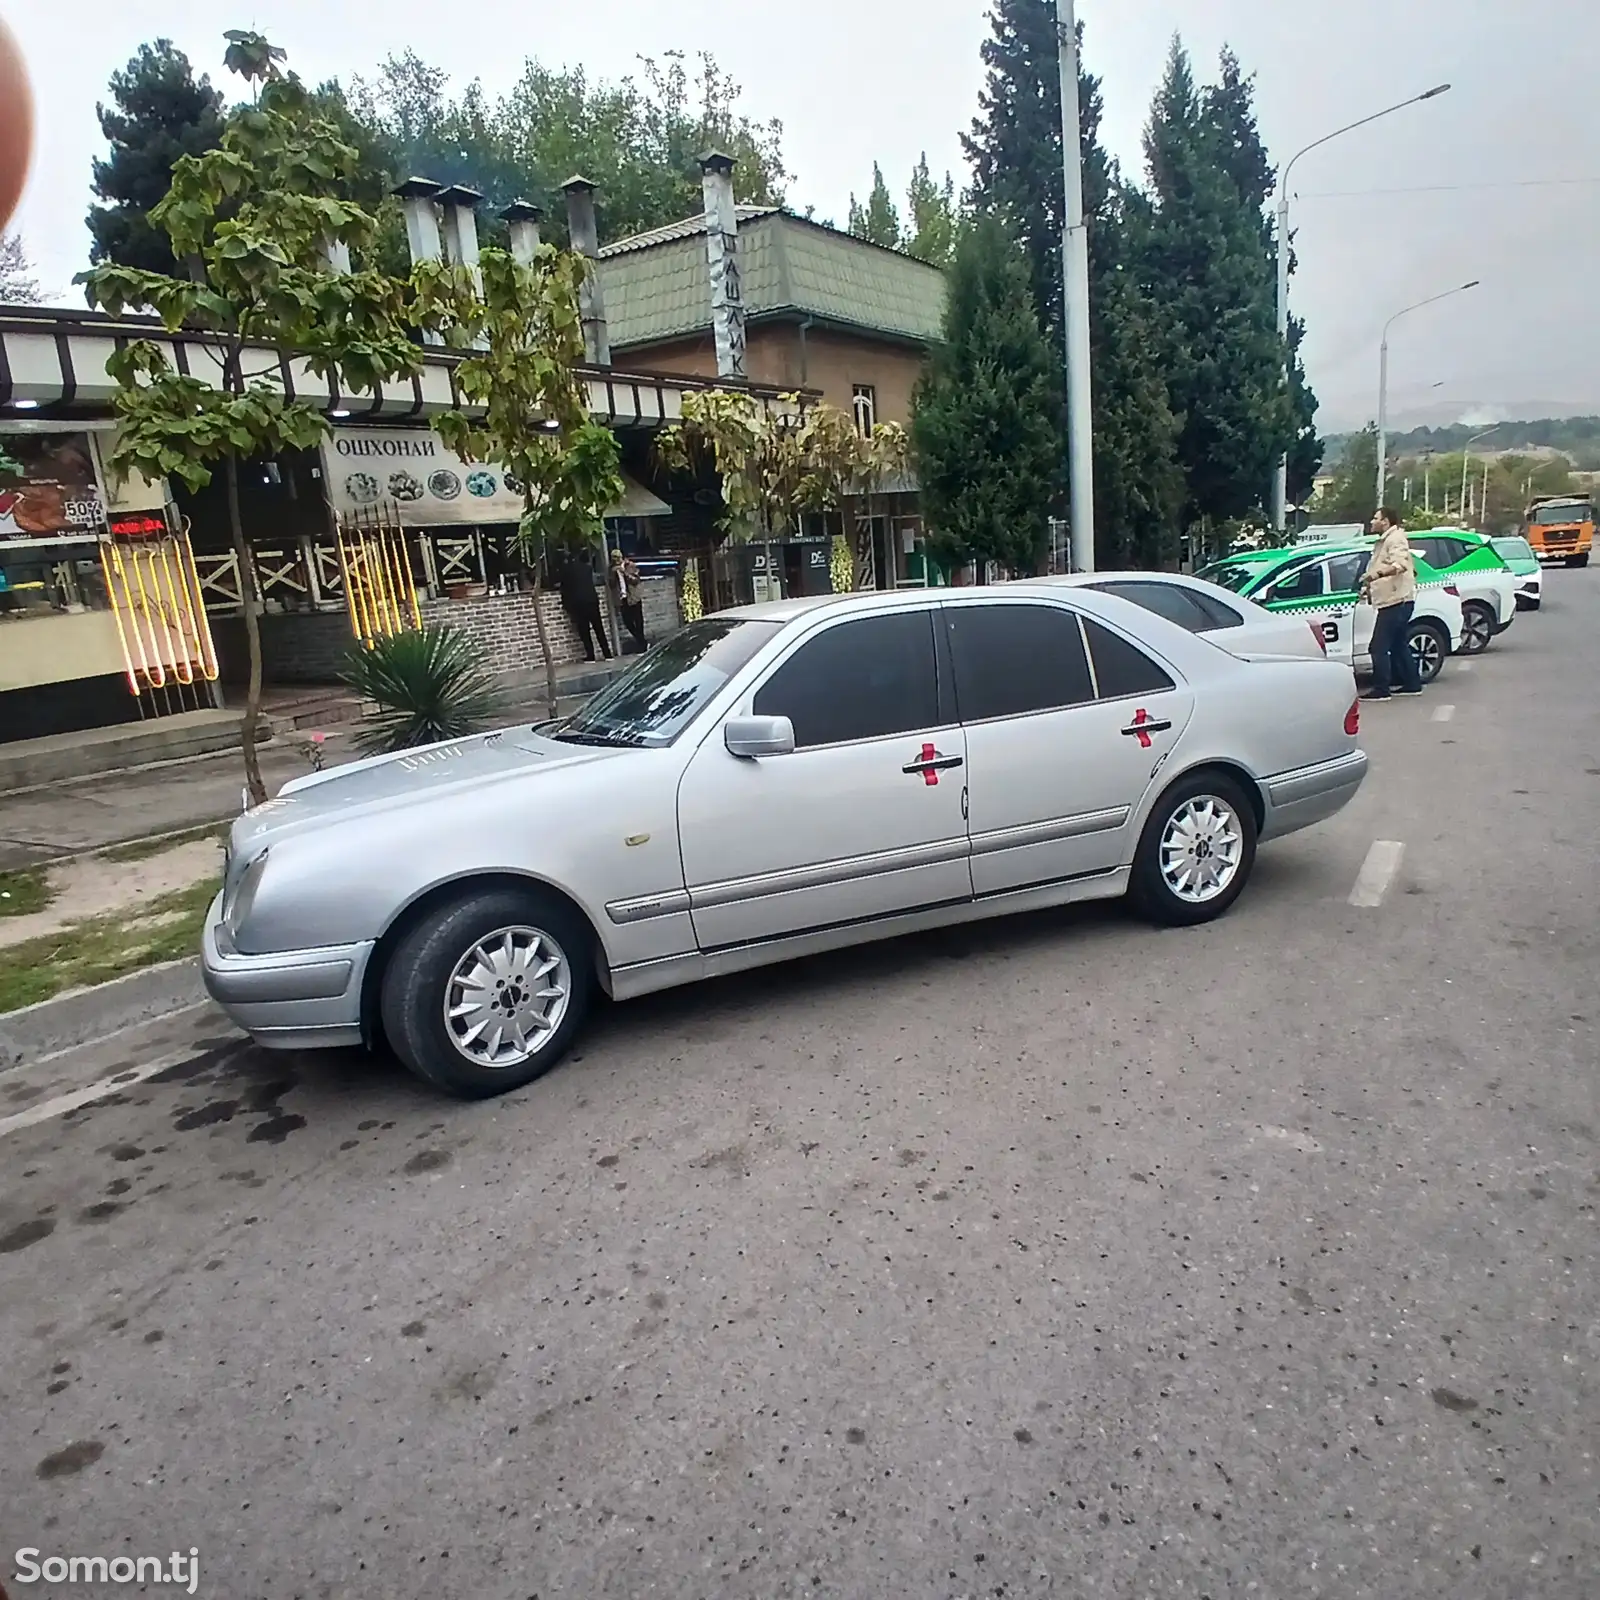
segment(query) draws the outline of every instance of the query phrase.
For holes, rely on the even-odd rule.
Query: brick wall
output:
[[[517,594],[469,600],[423,600],[422,614],[425,625],[451,627],[465,633],[481,655],[485,667],[495,676],[526,676],[543,669],[532,594]],[[269,684],[335,684],[353,641],[348,618],[343,611],[261,615],[264,680]],[[651,644],[675,632],[682,622],[675,583],[670,579],[646,579],[643,584],[646,636]],[[247,651],[243,620],[236,617],[212,617],[212,625],[225,683],[242,684],[247,680]],[[584,660],[583,647],[556,594],[539,595],[554,661],[561,666]],[[614,651],[618,644],[608,616],[607,629]]]

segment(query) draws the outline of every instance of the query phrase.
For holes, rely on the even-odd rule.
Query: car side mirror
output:
[[[789,754],[796,748],[792,721],[787,716],[747,716],[731,718],[724,726],[724,741],[729,753],[737,757],[751,759]]]

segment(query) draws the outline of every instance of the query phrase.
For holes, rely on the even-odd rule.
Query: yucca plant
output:
[[[357,745],[367,754],[387,753],[473,735],[492,725],[501,711],[501,697],[466,636],[448,627],[430,627],[377,639],[368,648],[354,650],[341,677],[352,690],[379,706],[379,715],[362,723],[355,736]]]

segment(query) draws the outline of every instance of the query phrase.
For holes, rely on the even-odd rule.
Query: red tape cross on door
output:
[[[943,756],[932,743],[924,742],[918,756],[901,769],[907,775],[922,774],[926,786],[937,786],[939,771],[958,768],[964,764],[961,756]]]
[[[1142,748],[1149,749],[1152,745],[1152,735],[1159,732],[1169,731],[1172,726],[1170,721],[1153,719],[1145,708],[1141,707],[1135,713],[1131,724],[1121,730],[1124,736],[1137,737]]]

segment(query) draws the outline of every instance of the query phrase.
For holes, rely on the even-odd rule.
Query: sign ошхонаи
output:
[[[453,524],[517,523],[523,511],[522,486],[493,463],[467,463],[447,449],[437,434],[424,428],[351,427],[333,429],[322,444],[321,451],[327,496],[335,513],[358,513],[387,502],[396,508],[402,527],[430,527]]]

